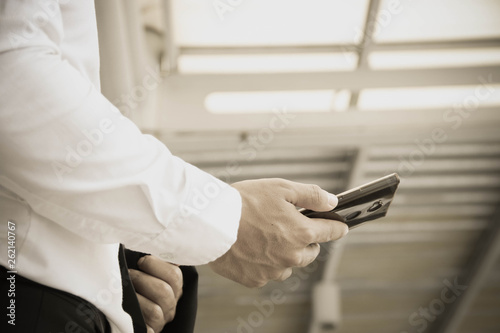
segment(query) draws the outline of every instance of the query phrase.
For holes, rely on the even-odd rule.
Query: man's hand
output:
[[[139,258],[138,265],[141,271],[130,269],[129,272],[132,282],[136,291],[140,306],[148,329],[148,333],[157,333],[161,331],[166,323],[172,321],[175,315],[176,307],[178,301],[182,294],[183,279],[181,270],[178,266],[165,262],[158,258],[150,255]]]
[[[243,206],[237,240],[228,252],[209,265],[216,273],[249,287],[259,287],[264,285],[270,280],[284,280],[292,274],[292,267],[303,267],[314,261],[320,250],[319,243],[338,239],[344,236],[348,231],[347,225],[343,222],[321,219],[309,219],[296,210],[296,206],[317,211],[328,211],[334,208],[338,202],[337,198],[315,185],[300,184],[282,179],[264,179],[238,182],[232,185],[241,193]]]

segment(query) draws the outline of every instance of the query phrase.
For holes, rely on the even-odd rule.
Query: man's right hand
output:
[[[261,287],[271,280],[284,280],[292,274],[292,267],[301,267],[306,266],[315,260],[320,250],[319,243],[335,240],[344,236],[348,231],[347,225],[339,221],[320,219],[309,219],[296,210],[296,206],[317,211],[330,211],[336,206],[338,201],[335,196],[326,192],[316,185],[301,184],[282,179],[262,179],[239,182],[231,185],[240,192],[243,206],[237,240],[228,252],[210,264],[211,268],[218,274],[249,287]]]

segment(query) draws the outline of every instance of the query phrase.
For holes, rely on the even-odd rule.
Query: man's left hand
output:
[[[176,307],[178,301],[182,294],[183,278],[180,268],[176,265],[165,262],[155,256],[147,255],[138,260],[138,264],[139,270],[130,269],[129,272],[132,282],[136,291],[140,306],[148,329],[148,333],[159,333],[168,322],[172,321],[175,315]]]

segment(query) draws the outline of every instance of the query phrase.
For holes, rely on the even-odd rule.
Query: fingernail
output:
[[[338,203],[338,199],[334,194],[328,193],[328,202],[331,207],[332,205],[332,208],[336,207]]]
[[[145,259],[145,256],[144,256],[140,258],[137,263],[139,267],[144,261]]]
[[[346,236],[348,234],[349,230],[348,225],[347,227],[346,225],[345,230],[342,236],[342,237]]]

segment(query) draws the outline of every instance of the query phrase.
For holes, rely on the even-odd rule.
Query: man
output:
[[[262,286],[270,280],[283,280],[290,276],[293,267],[309,265],[319,253],[319,243],[341,238],[348,229],[342,222],[308,219],[296,211],[295,206],[321,211],[331,210],[337,203],[336,197],[313,185],[299,184],[280,179],[245,181],[230,186],[172,155],[164,145],[154,138],[144,134],[118,111],[99,91],[99,65],[94,1],[46,0],[0,0],[0,186],[1,224],[15,227],[15,262],[12,269],[8,256],[1,255],[0,265],[18,272],[18,278],[34,288],[50,288],[55,303],[64,311],[85,303],[85,313],[91,313],[96,322],[95,331],[132,332],[134,325],[127,309],[123,277],[128,280],[120,254],[120,243],[131,249],[153,254],[159,271],[167,262],[183,265],[209,264],[217,273],[250,287]],[[45,306],[39,309],[38,319],[30,323],[35,331],[44,325],[42,312],[64,322],[61,330],[67,330],[79,316],[58,318],[58,312]],[[172,303],[180,297],[179,282],[168,275],[159,279],[171,286]],[[2,253],[7,253],[7,231],[1,233]],[[171,304],[156,304],[166,317]],[[154,277],[155,268],[149,267],[149,276]],[[152,330],[159,331],[161,324],[156,322]],[[60,306],[66,296],[69,306]],[[70,295],[78,297],[76,304]]]

